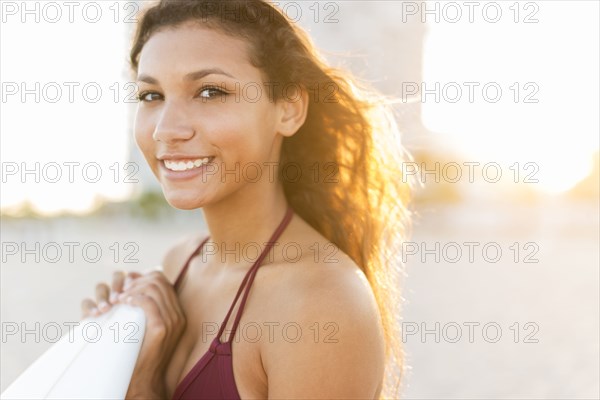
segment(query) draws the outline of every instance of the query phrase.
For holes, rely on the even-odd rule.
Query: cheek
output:
[[[134,127],[134,138],[138,146],[146,158],[153,157],[154,151],[154,142],[152,138],[153,128],[152,124],[149,122],[149,118],[143,115],[143,113],[138,111],[135,118]]]
[[[262,107],[248,107],[238,108],[235,112],[222,114],[218,117],[210,120],[205,120],[205,126],[208,140],[223,151],[223,157],[225,162],[249,162],[254,161],[258,158],[266,158],[271,149],[274,138],[274,124],[272,123],[273,115]]]

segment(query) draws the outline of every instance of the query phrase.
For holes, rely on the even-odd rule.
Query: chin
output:
[[[174,194],[176,193],[169,194],[165,193],[165,198],[169,205],[177,209],[184,210],[192,210],[202,208],[206,203],[202,197],[197,195],[196,196],[188,195]]]
[[[194,210],[200,208],[202,208],[202,206],[195,205],[187,203],[175,203],[169,202],[169,203],[172,207],[177,209],[180,210]]]

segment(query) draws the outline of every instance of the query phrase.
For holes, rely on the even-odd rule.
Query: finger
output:
[[[166,290],[170,284],[165,276],[161,273],[157,271],[149,271],[142,274],[138,274],[139,276],[133,280],[132,279],[125,289],[126,290],[131,290],[138,287],[147,285],[151,283],[158,285],[161,291],[165,292],[165,298],[167,298],[166,294]]]
[[[181,307],[178,296],[172,283],[166,276],[162,270],[158,269],[163,267],[155,267],[154,270],[147,272],[148,279],[153,279],[157,284],[166,302],[167,314],[173,317],[176,322],[180,322],[185,321],[185,316]]]
[[[95,289],[97,306],[100,312],[104,312],[111,308],[108,303],[108,299],[110,290],[107,284],[103,282],[97,284]]]
[[[164,271],[164,269],[162,265],[158,265],[152,268],[145,269],[143,275],[147,275],[155,271],[162,272]]]
[[[166,305],[166,302],[164,297],[156,282],[148,281],[141,283],[140,282],[143,278],[136,279],[135,285],[127,290],[119,296],[120,301],[127,301],[128,298],[143,295],[152,298],[158,309],[160,317],[163,321],[170,323],[172,322],[172,316],[169,315],[169,311]]]
[[[143,275],[139,273],[134,271],[131,271],[126,274],[124,282],[123,290],[127,290],[131,285],[134,281],[142,276]]]
[[[155,298],[159,305],[162,313],[166,318],[170,317],[172,323],[178,322],[184,318],[183,310],[180,307],[178,298],[173,286],[167,278],[161,271],[153,270],[148,272],[141,277],[135,280],[128,290],[137,292],[137,288],[152,284],[160,293],[160,297]]]
[[[140,293],[127,297],[126,302],[133,306],[138,306],[142,308],[146,317],[146,329],[145,336],[150,335],[161,338],[165,337],[167,332],[167,327],[162,318],[157,303],[149,296]]]
[[[93,300],[89,298],[84,298],[81,303],[82,319],[84,319],[91,316],[98,316],[100,313],[96,306],[96,304]]]
[[[153,279],[157,282],[159,288],[166,302],[167,314],[173,317],[173,318],[176,323],[185,322],[185,316],[181,307],[178,296],[172,283],[166,276],[163,271],[158,269],[160,267],[156,267],[155,269],[147,273],[148,278]]]
[[[125,271],[115,271],[113,274],[112,286],[109,301],[112,305],[118,302],[118,294],[122,292],[125,279]]]

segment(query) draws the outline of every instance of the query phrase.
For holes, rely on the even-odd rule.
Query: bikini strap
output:
[[[186,272],[192,259],[197,255],[199,254],[204,245],[208,240],[211,237],[209,236],[204,239],[189,257],[178,275],[178,276],[174,284],[174,288],[177,290],[180,284],[182,279]]]
[[[293,213],[292,208],[288,205],[285,216],[267,243],[267,244],[259,256],[245,276],[240,286],[232,304],[219,330],[217,337],[219,341],[235,305],[243,289],[246,288],[231,331],[230,336],[227,342],[231,342],[235,335],[252,284],[258,268],[268,253],[287,226],[291,220]],[[249,285],[245,285],[249,279]]]

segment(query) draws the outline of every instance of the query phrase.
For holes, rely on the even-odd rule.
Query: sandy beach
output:
[[[570,399],[599,398],[599,349],[598,206],[592,203],[571,203],[557,200],[539,205],[504,206],[482,202],[454,206],[433,205],[422,208],[414,226],[411,241],[416,247],[405,247],[406,275],[403,285],[404,307],[400,314],[404,330],[403,339],[409,368],[403,382],[402,397],[406,399],[515,399],[519,398]],[[121,216],[105,217],[64,217],[44,220],[12,219],[2,222],[1,315],[4,336],[1,351],[1,386],[2,390],[51,344],[44,337],[7,335],[4,328],[11,323],[35,331],[35,324],[78,322],[81,298],[92,295],[95,283],[109,278],[113,269],[142,270],[156,266],[168,247],[182,236],[205,229],[200,212],[178,212],[157,220]],[[10,243],[24,244],[29,251],[39,244],[39,252],[12,254]],[[64,252],[59,259],[52,243],[57,243]],[[65,251],[71,242],[77,243],[71,256]],[[468,251],[470,242],[475,242],[471,260]],[[499,259],[493,254],[497,248],[503,252]]]

